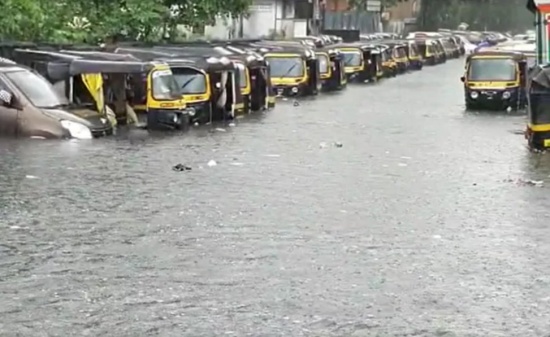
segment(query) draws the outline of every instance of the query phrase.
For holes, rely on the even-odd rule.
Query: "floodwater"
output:
[[[550,239],[549,218],[550,193],[546,186],[528,186],[521,181],[550,179],[550,158],[528,153],[523,137],[524,117],[520,115],[464,112],[460,77],[464,60],[458,60],[369,86],[351,86],[344,92],[301,101],[299,107],[284,101],[274,111],[240,120],[224,131],[202,128],[181,136],[145,136],[139,131],[113,138],[87,142],[3,141],[0,148],[0,336],[193,336],[347,336],[506,336],[539,337],[550,333]],[[175,173],[171,166],[182,162],[193,170]]]

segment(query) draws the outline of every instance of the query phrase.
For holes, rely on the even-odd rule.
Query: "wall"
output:
[[[271,35],[275,31],[278,33],[284,33],[285,36],[298,36],[302,29],[303,24],[299,23],[295,25],[294,15],[294,5],[292,0],[255,0],[249,10],[249,17],[243,19],[243,34],[245,38],[254,38]],[[223,38],[225,39],[238,36],[239,30],[239,19],[234,20],[228,19],[224,20],[220,17],[215,26],[208,26],[205,30],[205,35],[210,38]],[[295,33],[295,26],[297,30]]]
[[[386,11],[389,15],[389,20],[385,26],[385,31],[390,32],[398,33],[402,33],[408,30],[408,26],[410,26],[410,23],[415,21],[413,19],[417,17],[420,10],[421,0],[406,0],[399,3],[395,6],[388,9]]]

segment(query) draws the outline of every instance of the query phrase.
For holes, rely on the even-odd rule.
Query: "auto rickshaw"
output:
[[[490,109],[520,109],[524,107],[526,103],[526,77],[527,61],[525,56],[521,53],[498,51],[485,51],[473,53],[466,58],[465,74],[460,78],[464,85],[466,108],[471,109],[487,108]]]
[[[381,59],[378,47],[362,42],[352,42],[350,43],[339,43],[331,47],[338,50],[343,54],[345,71],[349,81],[360,83],[376,81],[378,79],[377,74],[380,69],[380,62],[376,60]]]
[[[215,57],[226,57],[234,63],[236,69],[239,73],[239,85],[243,99],[244,107],[244,113],[273,108],[275,105],[275,96],[271,94],[271,82],[269,74],[269,68],[266,61],[261,55],[244,50],[231,44],[234,40],[216,40],[214,41],[192,41],[180,42],[176,44],[157,44],[155,45],[145,44],[145,46],[164,54],[171,54],[200,56],[211,55]],[[138,43],[134,42],[129,44],[129,47],[143,47],[144,43]],[[250,40],[242,40],[239,42],[246,41],[252,41]]]
[[[113,127],[108,120],[94,111],[96,105],[103,109],[102,101],[98,101],[89,109],[83,105],[72,104],[63,95],[58,93],[49,81],[42,76],[37,71],[1,57],[0,64],[0,75],[2,79],[2,85],[0,99],[0,136],[21,138],[25,137],[47,139],[58,139],[62,138],[85,139],[97,138],[113,134]],[[59,68],[56,73],[61,73]]]
[[[397,67],[397,74],[401,74],[409,70],[410,64],[408,57],[406,48],[407,44],[397,40],[388,40],[380,42],[386,45],[391,49],[391,58],[395,63]]]
[[[345,88],[347,84],[347,78],[345,73],[343,56],[338,49],[326,49],[315,50],[315,53],[318,60],[321,82],[322,80],[322,89],[326,91],[341,90]]]
[[[194,109],[195,113],[190,122],[201,124],[219,120],[231,119],[244,114],[245,110],[242,92],[239,87],[239,72],[234,62],[226,57],[199,56],[190,49],[161,47],[153,49],[119,47],[114,52],[124,54],[128,53],[142,60],[158,60],[168,64],[173,74],[181,94],[187,105]]]
[[[421,70],[423,67],[424,62],[417,45],[415,42],[416,41],[408,40],[406,42],[406,49],[408,57],[410,61],[410,63],[411,69],[416,70]]]
[[[431,39],[427,39],[417,38],[415,39],[407,39],[410,41],[415,43],[418,47],[420,56],[423,58],[423,64],[430,66],[440,63],[440,59],[437,52],[436,47]]]
[[[436,57],[437,61],[439,64],[444,63],[448,60],[448,53],[450,53],[450,51],[447,52],[441,41],[439,39],[436,39],[432,40],[433,45],[434,44],[436,52]]]
[[[48,79],[54,86],[62,89],[71,102],[76,102],[75,93],[88,91],[97,105],[98,112],[110,120],[113,125],[126,125],[131,112],[146,113],[147,129],[184,129],[189,123],[189,111],[182,100],[171,72],[167,64],[159,62],[143,62],[131,57],[91,51],[81,51],[63,50],[56,52],[40,50],[16,49],[14,53],[20,62],[36,70]],[[126,79],[130,76],[140,77],[138,83],[130,85]],[[99,102],[104,99],[108,100],[106,106],[112,109],[115,116],[110,115],[107,108],[103,109],[103,105]],[[133,98],[138,98],[142,101],[140,106],[134,104]],[[111,91],[115,98],[110,100],[107,91]],[[137,117],[129,122],[138,123]]]
[[[528,118],[525,136],[531,149],[544,150],[550,148],[550,66],[534,66],[529,75],[528,93],[527,97],[528,101],[527,110]]]
[[[301,96],[318,95],[322,85],[320,75],[318,61],[313,50],[304,46],[286,45],[271,41],[264,41],[259,43],[251,45],[257,51],[263,54],[269,65],[271,82],[273,86],[273,92],[279,96]]]
[[[392,55],[392,51],[390,47],[384,44],[379,44],[378,46],[380,50],[381,55],[382,67],[384,73],[384,77],[388,78],[397,76],[397,65],[395,61],[393,60]]]

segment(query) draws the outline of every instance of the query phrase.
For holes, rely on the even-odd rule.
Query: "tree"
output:
[[[4,0],[0,14],[0,39],[5,40],[68,42],[89,42],[104,39],[109,36],[122,35],[129,39],[151,40],[159,38],[164,27],[175,27],[179,25],[198,27],[214,23],[217,16],[229,16],[234,18],[247,12],[252,0],[70,0]]]

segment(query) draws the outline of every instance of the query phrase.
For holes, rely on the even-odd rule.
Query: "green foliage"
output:
[[[4,0],[0,14],[0,40],[9,40],[67,42],[89,42],[103,40],[108,37],[116,35],[130,39],[151,40],[160,38],[163,34],[172,32],[175,36],[176,28],[179,24],[201,30],[205,25],[212,25],[217,17],[222,16],[236,17],[240,15],[245,15],[252,0],[70,0],[55,1],[51,0]]]

